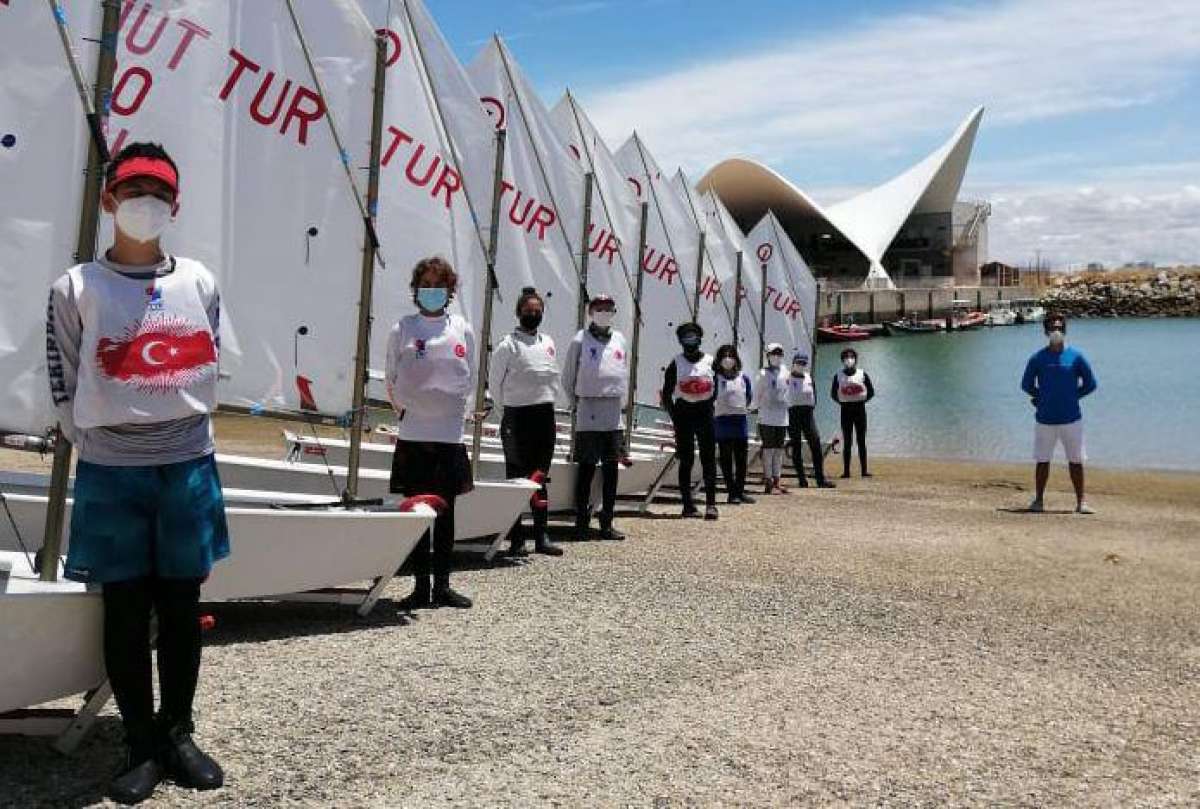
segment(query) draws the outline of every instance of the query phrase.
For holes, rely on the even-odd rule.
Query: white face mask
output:
[[[853,370],[856,366],[856,358],[848,358],[843,361],[844,367],[848,370]]]
[[[1049,344],[1054,347],[1061,347],[1065,341],[1065,335],[1063,331],[1059,330],[1052,330],[1048,335]]]
[[[171,221],[172,205],[156,197],[147,195],[127,199],[119,203],[115,213],[115,222],[120,231],[133,240],[144,243],[157,239]]]
[[[792,367],[793,373],[800,377],[807,372],[807,365],[799,363],[794,363]]]
[[[782,361],[782,357],[776,356],[769,356],[768,359],[769,364],[772,368],[776,368],[780,367]]]
[[[721,360],[721,367],[726,370],[733,370],[736,366],[736,361],[731,357],[726,357]]]
[[[594,311],[591,316],[592,322],[599,328],[603,330],[610,329],[615,313],[611,311]]]

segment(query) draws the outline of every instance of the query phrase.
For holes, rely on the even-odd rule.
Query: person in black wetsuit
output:
[[[858,356],[854,348],[846,348],[841,353],[843,368],[834,375],[831,391],[831,398],[840,405],[843,446],[843,478],[850,478],[851,448],[852,441],[857,437],[861,477],[872,477],[868,470],[866,441],[867,421],[866,405],[876,394],[869,375],[857,366]]]
[[[712,357],[701,350],[703,330],[698,323],[683,323],[676,329],[677,337],[683,350],[666,368],[661,396],[662,405],[671,417],[674,429],[680,489],[683,501],[682,517],[699,517],[700,513],[693,502],[691,480],[695,450],[699,448],[706,499],[705,520],[715,520],[719,517],[716,505],[716,468],[714,422],[715,377]]]
[[[789,391],[788,430],[792,448],[792,455],[799,486],[803,488],[808,486],[801,448],[806,440],[813,460],[814,472],[817,486],[821,488],[835,488],[825,477],[821,442],[815,418],[815,407],[816,399],[812,375],[809,369],[809,358],[806,352],[796,352],[793,357],[791,373],[788,379]]]

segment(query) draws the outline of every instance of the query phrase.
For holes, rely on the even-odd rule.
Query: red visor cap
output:
[[[178,194],[178,181],[177,172],[167,161],[160,158],[148,157],[136,157],[121,163],[111,181],[107,183],[105,190],[111,192],[119,184],[128,180],[140,177],[148,177],[156,179],[168,185],[172,191]]]

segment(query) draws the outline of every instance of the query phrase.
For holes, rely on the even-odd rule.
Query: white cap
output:
[[[775,341],[766,345],[765,354],[783,353],[783,346]]]

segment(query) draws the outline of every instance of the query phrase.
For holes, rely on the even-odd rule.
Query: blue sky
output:
[[[665,168],[681,165],[695,178],[720,158],[741,153],[764,161],[823,202],[834,202],[900,172],[938,146],[978,103],[988,107],[962,194],[993,201],[991,254],[996,258],[1025,263],[1037,249],[1059,263],[1143,261],[1200,262],[1200,7],[1195,0],[1001,0],[997,2],[756,0],[740,3],[715,0],[566,0],[562,2],[426,0],[447,38],[465,63],[494,31],[500,33],[550,105],[570,85],[614,149],[636,126]]]

